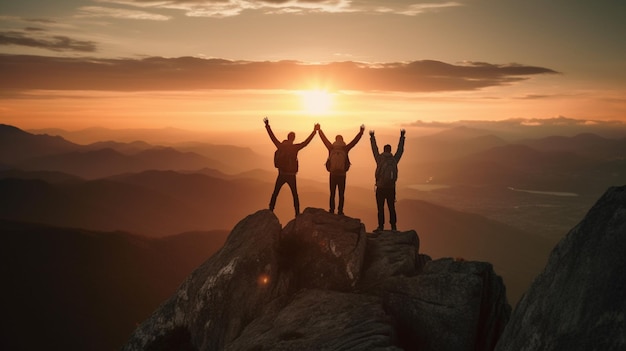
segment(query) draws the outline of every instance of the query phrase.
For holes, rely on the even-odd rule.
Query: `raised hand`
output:
[[[400,133],[401,131],[401,136],[403,137],[405,135],[406,131],[405,129],[401,129]]]
[[[317,131],[319,131],[321,127],[319,123],[316,123],[314,126],[314,130]]]
[[[269,120],[266,116],[263,120],[266,126],[269,125]]]
[[[370,130],[369,133],[370,136],[374,136],[375,133],[374,130]]]
[[[362,132],[363,130],[364,132],[365,126],[363,123],[360,127],[360,131]]]

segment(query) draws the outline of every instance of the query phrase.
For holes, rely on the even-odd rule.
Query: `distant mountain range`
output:
[[[46,223],[54,225],[77,227],[96,230],[122,230],[154,236],[170,235],[189,230],[228,229],[244,214],[257,209],[265,207],[267,186],[255,181],[228,181],[201,175],[185,175],[168,171],[148,171],[143,173],[117,177],[113,179],[104,179],[53,184],[41,180],[6,178],[0,180],[0,218]],[[242,203],[242,198],[251,199]],[[155,189],[156,185],[163,188]]]
[[[538,139],[526,139],[513,142],[507,142],[493,135],[482,135],[483,131],[466,128],[457,128],[428,136],[408,140],[404,158],[401,162],[401,175],[399,182],[405,185],[420,183],[472,186],[492,186],[526,188],[547,191],[566,191],[589,194],[595,198],[601,194],[610,186],[624,183],[626,179],[626,138],[610,139],[591,134],[582,134],[571,137],[554,136]]]
[[[73,131],[55,128],[31,129],[27,131],[34,134],[42,134],[57,135],[76,143],[83,144],[89,144],[105,140],[115,140],[124,143],[130,143],[135,141],[142,140],[152,144],[169,144],[183,142],[188,142],[191,140],[203,140],[207,139],[207,133],[204,133],[176,128],[154,128],[114,129],[99,127],[92,127],[79,130]]]
[[[609,186],[626,182],[626,138],[612,139],[589,133],[580,134],[572,137],[556,136],[508,141],[487,130],[464,127],[457,127],[431,135],[409,138],[400,167],[401,175],[398,182],[404,186],[423,183],[452,185],[512,187],[548,191],[586,192],[595,198]],[[56,171],[90,179],[103,178],[125,173],[136,173],[148,170],[196,171],[209,168],[231,175],[256,169],[271,170],[270,155],[260,155],[245,147],[192,142],[174,144],[168,147],[151,145],[137,140],[127,143],[107,141],[83,145],[71,143],[60,137],[31,134],[10,126],[0,124],[0,163],[3,167],[34,171]],[[371,172],[371,153],[366,146],[352,151],[353,166],[351,173]],[[358,185],[366,185],[360,180],[356,180]]]
[[[54,171],[66,173],[89,179],[101,178],[119,174],[147,170],[195,170],[203,168],[211,168],[230,173],[240,172],[270,164],[270,160],[255,153],[248,148],[226,145],[219,145],[199,143],[184,143],[178,148],[155,146],[139,141],[124,143],[109,141],[98,142],[86,145],[81,145],[70,142],[58,136],[32,134],[8,125],[0,125],[0,164],[4,169],[13,168],[34,171]]]
[[[86,219],[95,216],[85,214],[83,223],[96,222],[101,223],[92,229],[111,230],[120,227],[132,231],[170,233],[173,226],[162,223],[149,226],[135,224],[142,215],[149,214],[165,221],[169,219],[192,228],[228,228],[252,208],[266,208],[276,174],[269,156],[262,156],[247,147],[189,142],[166,147],[135,140],[131,142],[106,141],[83,145],[71,143],[60,137],[32,134],[11,126],[0,125],[0,170],[4,168],[3,178],[42,179],[58,188],[62,179],[75,182],[58,190],[65,200],[57,200],[56,208],[78,208],[73,213],[90,212],[80,209],[109,207],[117,199],[119,208],[129,208],[135,215],[128,219],[122,211],[109,211],[115,219],[103,214],[98,221]],[[484,201],[491,201],[491,195],[510,188],[536,191],[573,193],[584,197],[583,203],[587,206],[610,186],[626,182],[626,138],[611,139],[588,133],[569,137],[556,136],[510,142],[485,129],[458,127],[427,136],[409,138],[400,165],[399,188],[406,188],[421,184],[447,187],[444,198],[450,198],[456,188],[459,194],[468,194],[462,189],[479,188]],[[352,166],[348,186],[357,186],[357,191],[347,191],[357,211],[371,210],[371,183],[373,170],[371,152],[365,144],[351,151]],[[321,178],[307,179],[301,174],[298,178],[302,206],[326,207],[327,188],[325,172],[320,171]],[[200,187],[186,186],[185,181],[196,184],[200,175],[209,176],[214,185]],[[43,191],[38,205],[28,204],[34,213],[54,196]],[[96,184],[109,187],[111,196],[100,199]],[[442,189],[425,193],[411,191],[411,197],[431,198]],[[102,181],[88,185],[76,183],[79,178]],[[160,183],[146,189],[147,185],[155,183],[156,170],[162,171]],[[48,218],[52,212],[43,209],[37,218]],[[54,225],[72,224],[57,216]],[[137,206],[144,203],[142,198],[150,198],[153,206]],[[288,205],[279,205],[278,211],[289,212]],[[155,192],[149,196],[132,196],[146,191]],[[16,207],[29,199],[22,197],[16,200]],[[410,192],[400,190],[397,195],[401,198]],[[290,192],[285,188],[281,195],[288,197]],[[205,214],[202,220],[195,219],[200,212]],[[451,199],[450,206],[463,202]],[[243,203],[239,200],[244,194],[248,200]],[[163,180],[166,174],[176,179]],[[23,183],[14,183],[16,187],[27,186]],[[220,215],[229,211],[237,214]],[[119,183],[126,183],[126,190]],[[70,196],[72,192],[82,195]]]
[[[12,126],[0,124],[0,164],[9,164],[31,158],[76,151],[79,146],[66,140],[59,136],[41,135],[34,135]]]

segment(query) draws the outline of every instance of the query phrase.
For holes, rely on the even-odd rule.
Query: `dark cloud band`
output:
[[[31,47],[44,49],[61,52],[61,51],[88,52],[95,52],[97,48],[95,43],[91,41],[82,41],[59,35],[53,36],[36,37],[25,35],[24,33],[16,31],[0,32],[0,45],[13,45]],[[28,28],[25,30],[32,32],[42,32],[46,30],[36,28]]]
[[[554,74],[558,72],[547,68],[515,64],[501,65],[482,63],[465,63],[456,65],[432,60],[416,61],[405,63],[383,63],[337,62],[321,64],[310,64],[294,61],[260,62],[217,59],[205,59],[190,57],[171,58],[153,57],[141,59],[107,59],[54,57],[15,55],[0,55],[0,69],[4,76],[0,84],[1,90],[22,90],[33,89],[137,91],[209,89],[304,89],[319,87],[335,90],[418,92],[476,90],[487,87],[511,84],[539,74]]]

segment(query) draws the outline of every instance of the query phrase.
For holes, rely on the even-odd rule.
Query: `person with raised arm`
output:
[[[335,196],[337,189],[339,193],[339,197],[337,211],[337,215],[344,215],[344,199],[346,184],[346,174],[351,164],[349,158],[348,153],[360,140],[364,132],[365,126],[361,125],[360,130],[351,142],[347,144],[344,141],[342,135],[337,135],[334,142],[331,143],[319,127],[319,136],[328,150],[329,154],[326,163],[326,168],[329,173],[330,196],[329,205],[329,212],[334,214],[335,206]]]
[[[270,138],[276,147],[274,158],[274,166],[278,169],[278,173],[274,188],[269,205],[269,209],[273,211],[276,203],[277,197],[283,185],[287,183],[292,193],[294,208],[296,217],[300,214],[300,207],[296,181],[296,176],[299,167],[297,158],[298,152],[309,144],[319,129],[319,124],[315,124],[312,132],[302,143],[294,143],[295,135],[293,131],[288,133],[287,139],[281,142],[277,139],[272,130],[269,123],[269,120],[266,116],[263,120],[267,131]]]
[[[384,145],[382,154],[380,153],[376,142],[375,133],[372,129],[369,133],[372,151],[377,165],[375,173],[376,187],[376,199],[378,215],[378,226],[375,231],[380,231],[384,230],[385,215],[384,208],[385,201],[389,209],[389,216],[392,231],[397,231],[397,219],[395,207],[396,195],[396,183],[398,176],[398,164],[404,151],[405,134],[405,130],[401,129],[399,142],[396,153],[392,154],[391,144]]]

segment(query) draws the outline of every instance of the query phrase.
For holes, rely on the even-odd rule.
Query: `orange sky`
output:
[[[276,124],[302,130],[316,121],[336,129],[350,129],[363,123],[373,129],[397,129],[417,121],[502,120],[513,118],[552,118],[560,116],[586,120],[626,120],[626,68],[624,2],[521,1],[362,1],[224,1],[194,0],[149,2],[138,0],[65,0],[48,3],[30,0],[2,4],[0,17],[0,122],[27,129],[53,127],[72,129],[100,126],[110,128],[150,128],[173,127],[197,130],[254,130],[262,117],[268,115]],[[325,99],[307,104],[308,90],[325,92]]]

